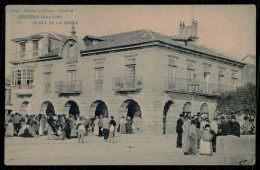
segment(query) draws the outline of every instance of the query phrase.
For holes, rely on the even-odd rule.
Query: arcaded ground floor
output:
[[[101,115],[106,116],[114,116],[117,123],[123,115],[125,117],[130,116],[131,118],[138,117],[142,117],[143,133],[156,134],[163,134],[163,127],[166,127],[166,134],[172,134],[176,133],[175,129],[177,120],[182,112],[189,112],[195,116],[198,112],[208,114],[210,120],[213,118],[216,106],[216,102],[212,98],[208,98],[205,96],[187,96],[186,94],[162,95],[152,95],[150,96],[139,94],[135,95],[101,96],[96,96],[92,97],[84,96],[76,96],[58,97],[54,95],[52,96],[39,97],[35,96],[24,98],[15,98],[13,106],[13,112],[17,112],[23,114],[35,114],[33,115],[42,114],[70,114],[84,116],[91,118]]]
[[[5,154],[4,156],[6,165],[222,165],[231,163],[227,162],[228,158],[216,153],[212,156],[197,155],[195,156],[185,156],[182,151],[182,149],[176,148],[176,135],[135,135],[137,134],[127,135],[116,134],[115,139],[115,143],[110,143],[104,142],[103,138],[91,135],[85,137],[85,144],[77,143],[77,139],[75,139],[60,141],[47,140],[46,137],[34,138],[8,137],[5,138]],[[233,164],[238,164],[238,162],[233,162]]]

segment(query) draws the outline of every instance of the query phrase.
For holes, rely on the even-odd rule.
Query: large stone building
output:
[[[180,36],[166,36],[150,30],[140,30],[99,37],[88,35],[81,39],[76,36],[76,32],[73,27],[70,37],[54,33],[43,33],[11,40],[17,44],[16,58],[11,61],[12,67],[12,86],[15,97],[13,111],[25,114],[47,114],[51,113],[62,114],[78,114],[85,116],[93,117],[100,114],[114,116],[118,121],[121,116],[142,117],[143,133],[163,134],[163,119],[166,120],[166,134],[175,133],[176,120],[183,111],[195,114],[199,112],[208,114],[211,120],[214,114],[216,105],[215,100],[219,93],[228,90],[233,90],[241,84],[241,69],[245,64],[240,61],[230,58],[219,52],[202,46],[197,45],[197,21],[193,21],[191,26],[185,26],[183,22],[180,23]]]

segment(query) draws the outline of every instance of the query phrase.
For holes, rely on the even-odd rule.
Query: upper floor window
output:
[[[222,85],[222,81],[224,76],[224,70],[223,69],[219,69],[218,74],[218,85]]]
[[[23,86],[32,85],[34,81],[34,70],[30,69],[17,69],[13,71],[12,72],[12,86],[18,86],[22,85]]]
[[[103,76],[104,68],[95,68],[96,82],[103,82]]]
[[[21,57],[24,57],[25,55],[25,43],[22,43],[20,44],[21,48]]]
[[[38,55],[38,41],[33,41],[33,55],[36,56]]]
[[[169,58],[168,65],[168,78],[175,78],[176,76],[176,67],[177,67],[175,63],[175,60]]]
[[[66,73],[69,73],[67,74],[68,76],[68,85],[75,85],[76,83],[76,70],[70,70]]]
[[[237,87],[238,86],[238,82],[237,73],[236,72],[232,72],[231,77],[231,84],[233,87]]]
[[[103,79],[104,75],[103,77],[104,72],[104,68],[102,67],[98,68],[95,68],[95,87],[96,91],[103,91]]]
[[[187,65],[187,79],[192,80],[196,80],[196,75],[194,67],[194,63],[190,62],[188,62]]]

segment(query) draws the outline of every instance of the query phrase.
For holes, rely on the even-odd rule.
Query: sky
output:
[[[192,19],[196,19],[198,23],[198,45],[203,45],[225,53],[237,59],[241,59],[248,54],[256,55],[256,9],[254,5],[84,5],[53,5],[49,6],[43,5],[8,5],[6,9],[6,75],[10,75],[10,66],[9,61],[15,50],[15,43],[11,39],[24,37],[42,32],[46,32],[50,31],[66,35],[70,35],[71,25],[63,23],[66,21],[76,21],[75,30],[78,37],[82,38],[86,35],[101,36],[143,29],[149,29],[162,34],[169,35],[178,35],[179,31],[179,25],[180,21],[184,21],[186,25],[191,25]],[[40,18],[25,18],[31,15],[37,16]],[[45,18],[55,16],[60,16],[60,18]],[[52,20],[55,24],[49,24]],[[41,21],[47,23],[39,24]]]

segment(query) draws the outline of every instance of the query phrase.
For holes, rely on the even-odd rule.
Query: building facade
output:
[[[211,120],[215,114],[216,103],[215,99],[221,92],[232,90],[241,85],[241,70],[245,64],[215,51],[196,44],[198,23],[194,20],[191,26],[186,26],[182,22],[180,28],[186,31],[177,36],[166,36],[150,30],[140,30],[99,37],[88,35],[81,39],[76,36],[76,32],[73,27],[70,37],[54,33],[44,33],[11,40],[17,44],[17,50],[11,62],[12,66],[12,86],[14,95],[13,110],[22,114],[78,114],[84,116],[93,117],[99,114],[113,116],[118,120],[123,116],[138,117],[142,118],[143,133],[152,134],[162,134],[165,125],[167,134],[175,133],[176,121],[182,112],[198,113],[207,114]]]

